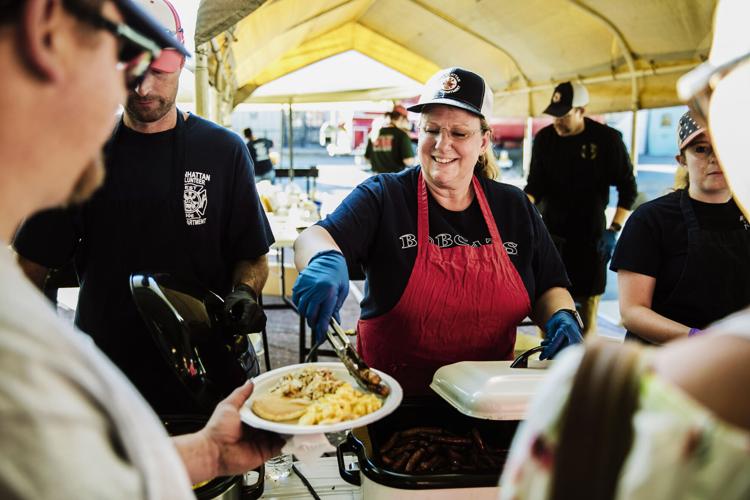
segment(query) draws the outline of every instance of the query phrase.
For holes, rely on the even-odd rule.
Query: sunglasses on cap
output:
[[[750,51],[734,59],[713,68],[707,68],[703,71],[694,71],[682,77],[678,84],[678,92],[681,98],[686,102],[694,117],[705,127],[708,123],[708,112],[710,100],[714,90],[722,79],[736,68],[746,63],[750,62]]]
[[[63,0],[63,5],[65,9],[79,20],[94,28],[104,30],[112,34],[117,40],[119,45],[118,58],[119,66],[123,69],[125,77],[125,83],[128,90],[135,89],[143,80],[151,64],[162,52],[158,45],[148,38],[140,34],[124,23],[116,23],[104,17],[99,13],[75,0]]]

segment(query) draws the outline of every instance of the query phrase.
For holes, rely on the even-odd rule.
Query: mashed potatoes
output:
[[[361,417],[379,409],[382,405],[382,401],[373,394],[365,394],[356,390],[349,383],[345,383],[332,394],[325,395],[311,404],[299,420],[299,424],[305,425],[328,424],[351,420]]]

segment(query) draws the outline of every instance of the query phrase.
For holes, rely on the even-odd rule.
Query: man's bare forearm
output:
[[[618,206],[613,217],[612,223],[617,223],[621,228],[624,225],[627,218],[630,213],[630,210]]]
[[[244,260],[236,262],[233,274],[233,286],[242,283],[248,285],[259,295],[267,280],[269,272],[267,256],[263,255],[253,260]]]

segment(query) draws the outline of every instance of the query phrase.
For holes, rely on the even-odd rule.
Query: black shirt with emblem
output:
[[[318,224],[330,233],[343,252],[350,269],[361,268],[365,272],[367,283],[360,316],[365,319],[379,316],[391,310],[399,301],[407,285],[417,254],[417,184],[419,167],[412,167],[398,173],[376,175],[368,179],[355,188],[335,211]],[[506,251],[526,287],[532,307],[539,296],[552,287],[569,285],[562,262],[537,211],[520,189],[513,186],[481,178],[480,183],[483,189]],[[428,193],[430,236],[432,243],[446,249],[459,245],[485,245],[491,241],[488,227],[485,223],[476,197],[466,210],[457,212],[444,209]]]
[[[584,130],[579,135],[560,137],[551,125],[540,130],[534,141],[529,174],[525,191],[533,196],[540,207],[545,224],[557,244],[573,285],[572,291],[573,295],[594,295],[603,293],[606,281],[606,263],[598,255],[597,244],[605,228],[605,210],[609,202],[610,186],[616,186],[618,193],[618,207],[631,209],[637,194],[637,188],[628,154],[618,131],[588,118],[584,118]]]
[[[15,249],[26,258],[50,268],[60,268],[74,258],[80,284],[76,323],[79,328],[93,337],[97,344],[125,373],[159,413],[193,411],[186,401],[174,396],[175,389],[167,383],[166,367],[134,305],[130,294],[129,275],[135,272],[167,272],[183,281],[197,283],[223,296],[232,289],[232,272],[236,261],[254,259],[267,253],[274,239],[257,194],[248,150],[240,137],[204,119],[191,115],[171,130],[152,134],[141,134],[120,123],[106,149],[106,176],[103,186],[81,207],[41,212],[25,222],[14,240]]]

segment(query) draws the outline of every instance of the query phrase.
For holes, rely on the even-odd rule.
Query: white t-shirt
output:
[[[194,498],[184,465],[161,423],[129,381],[96,347],[91,339],[60,319],[49,302],[22,274],[9,251],[0,251],[0,422],[0,498],[74,499],[173,499]]]

